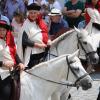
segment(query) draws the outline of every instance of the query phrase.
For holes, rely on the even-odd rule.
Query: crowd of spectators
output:
[[[49,35],[51,35],[51,38],[55,36],[53,35],[56,34],[61,30],[59,29],[64,29],[64,28],[68,29],[69,28],[73,28],[75,26],[79,28],[83,28],[87,25],[90,20],[90,16],[87,13],[86,8],[90,7],[94,9],[95,7],[100,13],[100,0],[86,0],[86,2],[83,2],[79,0],[66,0],[65,4],[61,5],[60,0],[1,0],[0,3],[0,17],[5,19],[9,22],[10,20],[10,22],[14,28],[13,29],[16,37],[16,33],[18,34],[19,31],[25,20],[27,16],[27,6],[32,3],[35,2],[39,5],[41,5],[41,14],[43,18],[47,24],[49,28]]]

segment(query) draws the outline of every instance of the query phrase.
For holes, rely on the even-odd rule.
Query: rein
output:
[[[64,83],[51,80],[47,79],[44,78],[35,74],[29,72],[25,69],[24,71],[28,74],[34,76],[38,78],[46,81],[52,83],[60,85],[68,86],[73,87],[77,87],[77,82],[78,82],[82,79],[88,75],[90,74],[87,73],[80,77],[75,81],[75,83],[70,82]],[[66,56],[66,60],[68,65],[68,71],[67,75],[66,80],[68,80],[69,70],[70,68],[71,70],[76,77],[77,77],[77,76],[71,67],[69,61],[68,60],[68,56]]]
[[[24,71],[29,74],[38,78],[46,81],[52,83],[60,85],[66,85],[64,86],[68,85],[66,86],[76,87],[75,84],[69,83],[70,82],[66,83],[57,82],[55,81],[46,79],[35,74],[29,72],[25,70]]]

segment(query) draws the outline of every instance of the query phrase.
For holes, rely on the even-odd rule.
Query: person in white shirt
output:
[[[59,1],[55,0],[48,0],[49,4],[49,6],[50,10],[55,8],[61,10],[62,10],[62,7]]]
[[[14,15],[13,19],[11,25],[12,23],[13,28],[13,32],[15,43],[17,43],[17,39],[18,35],[19,34],[24,21],[24,17],[22,13],[18,12],[15,12]]]

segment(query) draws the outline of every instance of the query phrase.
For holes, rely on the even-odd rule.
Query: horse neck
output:
[[[92,28],[92,22],[90,21],[85,28],[89,34],[91,34]]]
[[[94,45],[96,49],[99,48],[100,42],[100,34],[92,34],[91,36],[93,40]]]
[[[85,28],[90,35],[93,34],[100,34],[100,31],[98,30],[94,27],[93,26],[91,21],[87,24],[86,28]]]
[[[62,80],[66,80],[68,67],[65,57],[59,57],[57,58],[56,58],[50,61],[45,62],[42,64],[38,64],[40,65],[36,66],[36,68],[31,69],[29,72],[37,75],[46,79],[54,81],[61,82]],[[33,85],[35,84],[34,88],[36,88],[36,89],[35,92],[38,92],[38,95],[42,93],[43,96],[45,97],[49,97],[59,86],[60,85],[51,82],[45,81],[41,79],[34,77],[33,77],[29,75],[28,78],[30,78],[31,82],[32,80]],[[45,87],[45,92],[44,90]],[[71,79],[73,79],[72,77]],[[37,88],[35,87],[39,87]],[[70,75],[69,76],[70,78]]]
[[[100,30],[99,30],[94,27],[92,27],[91,32],[93,34],[100,34]]]
[[[31,73],[38,74],[38,76],[41,76],[47,79],[59,81],[62,77],[62,76],[66,76],[64,74],[66,73],[67,67],[67,62],[64,60],[66,60],[65,57],[58,57],[60,58],[56,58],[52,60],[45,62],[36,66],[36,68],[34,68],[31,70],[30,71]]]
[[[65,33],[65,35],[63,35],[57,39],[59,40],[55,42],[57,43],[53,43],[55,44],[52,46],[51,45],[50,53],[52,53],[59,56],[65,54],[72,54],[73,53],[78,49],[77,44],[78,40],[77,42],[77,35],[75,31],[71,31],[71,33],[69,30],[69,33]],[[61,38],[62,38],[62,39],[61,40]]]

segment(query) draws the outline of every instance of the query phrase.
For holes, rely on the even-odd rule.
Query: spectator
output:
[[[11,25],[12,23],[14,36],[15,38],[14,37],[15,40],[15,44],[17,41],[18,34],[19,34],[24,21],[24,19],[23,14],[22,14],[19,12],[15,12],[14,15],[13,19]]]
[[[68,20],[69,27],[73,28],[74,26],[78,27],[78,25],[82,20],[83,22],[84,18],[81,14],[84,10],[84,3],[80,1],[76,0],[70,0],[72,1],[68,1],[65,5],[63,13],[66,15],[64,16],[66,20],[67,22]]]
[[[58,9],[52,9],[50,13],[48,14],[50,17],[51,21],[50,28],[49,32],[51,40],[53,40],[54,39],[68,30],[68,23],[66,22],[67,21],[62,18],[62,14],[60,10]]]
[[[5,16],[3,16],[0,12],[0,20],[5,20],[9,25],[10,23],[9,19]]]
[[[6,16],[8,17],[11,22],[14,14],[14,12],[18,11],[24,14],[25,12],[25,8],[24,1],[22,0],[7,0],[4,11]]]
[[[47,4],[47,1],[45,0],[28,0],[28,5],[32,4],[33,3],[38,3],[40,5]]]
[[[4,15],[4,11],[6,0],[0,0],[0,10],[3,15]]]
[[[94,10],[94,8],[98,10],[100,14],[100,0],[89,0],[91,1],[87,1],[85,5],[85,8],[93,8]],[[86,11],[85,16],[86,23],[87,25],[90,21],[90,17]]]
[[[61,10],[62,10],[62,8],[59,2],[60,1],[54,0],[48,0],[49,4],[49,8],[50,10],[54,8]]]

